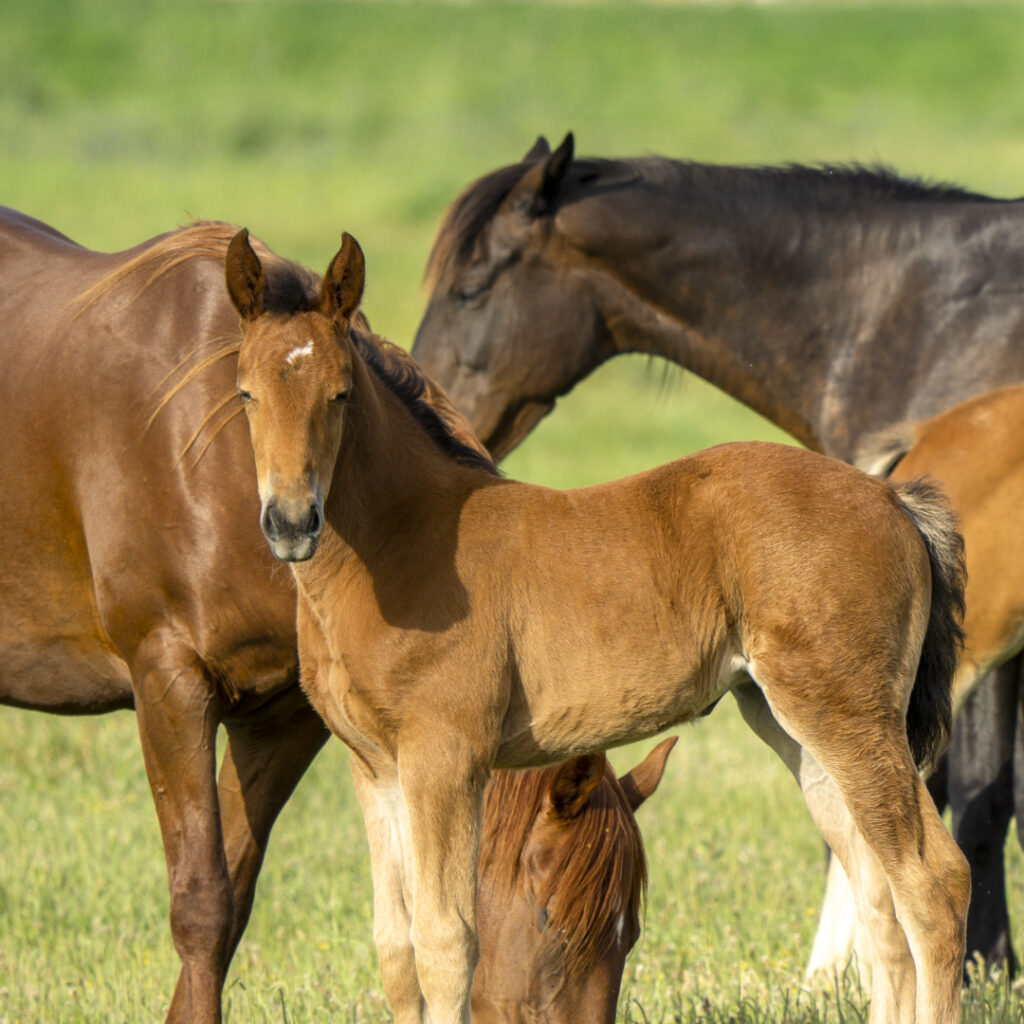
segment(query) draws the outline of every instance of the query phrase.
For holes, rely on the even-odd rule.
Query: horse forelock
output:
[[[611,947],[624,918],[640,918],[648,879],[641,833],[610,764],[583,812],[566,823],[566,833],[548,873],[546,887],[537,895],[550,914],[545,929],[560,948],[563,968],[570,973],[587,973]],[[558,766],[533,771],[495,772],[488,791],[481,848],[480,877],[490,885],[500,887],[508,897],[515,891],[523,868],[522,859],[530,834]]]
[[[960,201],[1001,201],[954,185],[902,176],[888,167],[851,164],[740,166],[709,164],[653,156],[628,159],[575,158],[559,194],[559,202],[568,202],[614,187],[614,191],[630,184],[646,184],[665,189],[697,190],[703,193],[766,199],[773,197],[841,207],[864,202],[907,201],[955,202]],[[523,162],[500,168],[474,181],[451,203],[444,217],[429,258],[425,276],[427,286],[434,286],[463,270],[472,258],[475,242],[516,183],[533,164]]]
[[[459,412],[443,390],[425,374],[411,356],[398,346],[370,332],[365,318],[361,317],[359,323],[351,334],[357,352],[376,376],[403,404],[439,448],[458,463],[498,475],[497,467],[483,446],[475,436],[467,420]]]

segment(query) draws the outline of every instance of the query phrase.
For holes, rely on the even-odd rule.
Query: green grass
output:
[[[345,228],[360,238],[369,259],[368,313],[381,333],[408,344],[424,305],[419,278],[444,205],[473,177],[522,155],[541,131],[555,141],[572,128],[581,152],[615,155],[655,152],[716,162],[883,161],[907,172],[1009,196],[1024,191],[1024,9],[1015,6],[891,5],[696,6],[386,3],[261,0],[151,4],[115,0],[11,0],[4,9],[0,39],[0,201],[41,218],[93,248],[120,249],[200,215],[244,223],[280,252],[322,268]],[[3,709],[0,726],[0,1024],[161,1021],[177,969],[167,926],[167,889],[158,835],[131,714],[74,722]],[[823,880],[821,848],[794,786],[727,705],[683,735],[662,788],[640,815],[652,866],[646,935],[629,962],[620,1008],[623,1021],[856,1021],[864,1019],[864,1000],[849,977],[810,993],[799,987]],[[387,1019],[371,949],[369,867],[343,748],[335,742],[317,761],[275,831],[253,918],[229,978],[226,1003],[230,1023]],[[608,364],[577,388],[505,464],[512,475],[564,487],[620,476],[717,441],[779,433],[704,383],[638,358]],[[974,989],[967,1000],[969,1023],[1024,1020],[1019,999],[997,984]],[[1021,907],[1024,865],[1011,842],[1012,906]],[[628,768],[651,744],[612,754],[619,769]]]

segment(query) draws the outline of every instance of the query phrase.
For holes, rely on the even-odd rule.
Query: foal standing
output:
[[[364,284],[363,253],[348,235],[327,271],[315,308],[268,308],[263,268],[242,231],[228,248],[228,291],[244,322],[237,383],[250,423],[266,538],[277,557],[291,561],[299,592],[298,630],[303,686],[329,725],[353,750],[353,771],[369,834],[375,892],[375,934],[387,995],[399,1024],[469,1022],[469,991],[477,957],[476,874],[482,796],[492,767],[538,764],[635,740],[702,714],[731,689],[747,722],[780,755],[799,782],[819,829],[846,867],[879,964],[870,1019],[875,1024],[951,1024],[957,1020],[969,883],[966,863],[935,811],[914,766],[932,759],[947,736],[963,587],[959,539],[945,504],[924,485],[893,487],[833,460],[785,445],[724,445],[622,481],[566,493],[500,479],[486,460],[453,439],[419,401],[409,379],[395,379],[354,320]]]

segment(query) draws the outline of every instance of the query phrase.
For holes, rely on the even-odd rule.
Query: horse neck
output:
[[[325,509],[325,535],[321,543],[322,556],[294,568],[306,597],[314,600],[333,581],[352,579],[351,572],[338,572],[344,562],[357,574],[373,564],[375,557],[399,534],[421,533],[429,550],[431,538],[452,534],[462,503],[470,491],[497,478],[460,465],[439,447],[403,404],[359,357],[355,358],[353,395]]]
[[[591,227],[581,248],[598,277],[597,301],[617,352],[638,351],[663,356],[698,374],[783,428],[808,447],[848,459],[861,434],[909,416],[915,378],[909,364],[920,359],[926,345],[942,345],[942,339],[920,320],[899,326],[890,322],[905,289],[913,289],[914,316],[929,315],[921,280],[913,278],[927,264],[926,285],[944,298],[954,254],[963,255],[965,227],[1003,216],[1001,204],[914,200],[835,207],[767,198],[727,203],[706,195],[686,200],[667,193],[655,196],[635,226],[638,244],[624,244],[620,237],[601,239]],[[596,205],[584,214],[598,224],[603,214]],[[614,192],[594,203],[617,201]],[[619,211],[612,223],[626,220]]]

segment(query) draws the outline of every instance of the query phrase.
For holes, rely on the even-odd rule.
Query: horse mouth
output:
[[[486,445],[496,461],[500,461],[519,445],[545,416],[555,407],[555,400],[531,400],[523,404],[513,414],[506,413]]]
[[[318,545],[318,538],[312,537],[279,539],[273,540],[268,539],[268,544],[274,556],[279,560],[284,562],[295,563],[307,561],[315,555]]]

